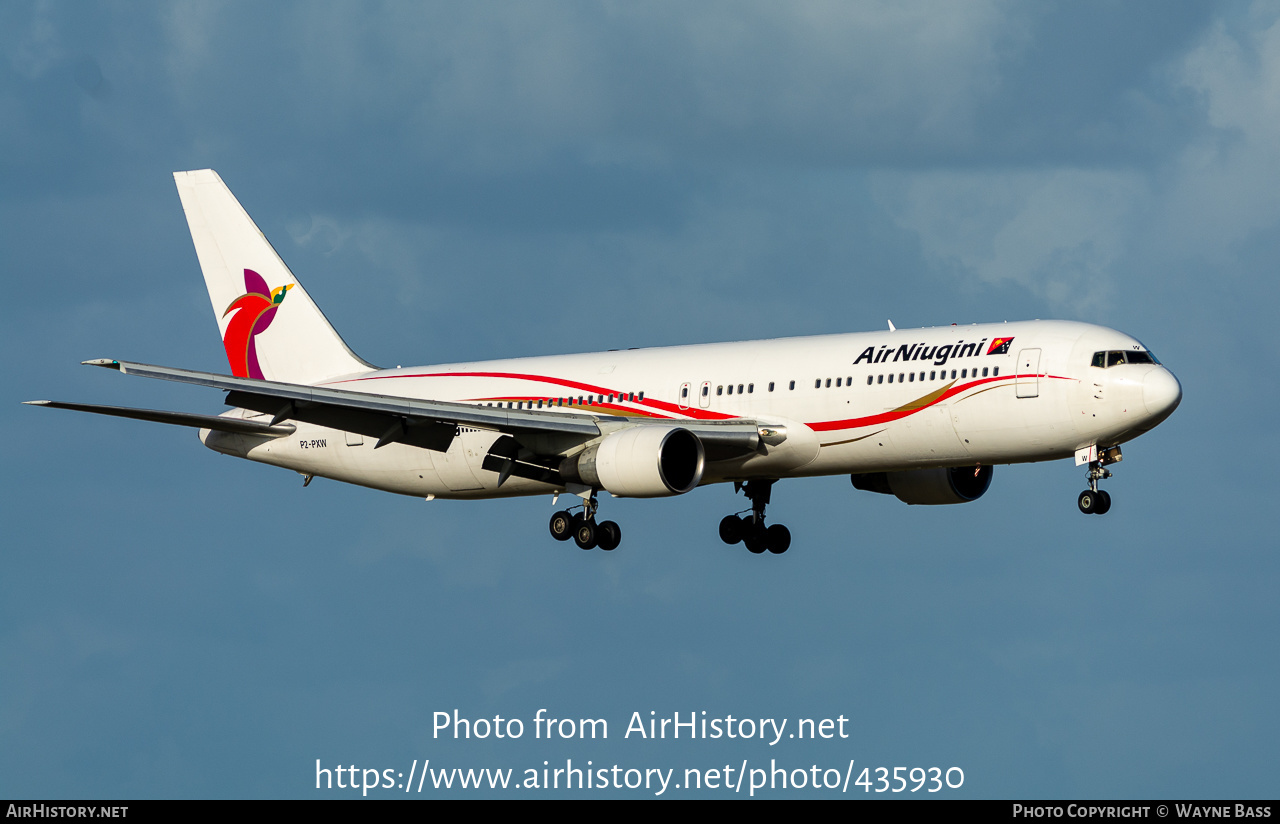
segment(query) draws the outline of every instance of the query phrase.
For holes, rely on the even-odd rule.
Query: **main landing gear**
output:
[[[1111,496],[1105,491],[1098,488],[1099,481],[1111,477],[1112,473],[1105,466],[1122,459],[1119,446],[1098,450],[1098,459],[1090,462],[1087,477],[1089,488],[1078,495],[1078,506],[1081,512],[1087,514],[1105,514],[1111,507]]]
[[[790,546],[791,536],[788,529],[779,523],[765,528],[765,507],[769,503],[771,490],[774,480],[754,480],[743,483],[740,487],[752,504],[750,513],[745,515],[735,514],[727,516],[719,523],[719,535],[724,542],[731,545],[743,542],[752,554],[760,554],[767,550],[775,554],[785,553]]]
[[[568,541],[571,537],[582,550],[589,550],[597,547],[606,551],[612,551],[620,544],[621,532],[619,525],[612,521],[597,523],[595,519],[598,504],[594,491],[590,498],[583,503],[583,512],[573,513],[567,510],[557,512],[550,518],[549,527],[552,536],[558,541]]]

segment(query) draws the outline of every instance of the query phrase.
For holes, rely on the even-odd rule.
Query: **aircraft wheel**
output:
[[[743,538],[744,524],[741,518],[735,515],[729,515],[722,519],[719,525],[719,536],[724,543],[732,545],[741,542]]]
[[[1093,513],[1101,515],[1107,513],[1111,506],[1111,497],[1108,492],[1099,490],[1094,506]]]
[[[774,554],[782,554],[787,551],[791,543],[791,536],[788,528],[780,524],[776,524],[767,528],[765,532],[765,541],[768,551]]]
[[[758,527],[753,523],[743,525],[745,526],[743,540],[748,551],[754,554],[761,554],[767,549],[766,538],[766,531],[763,527]]]
[[[619,526],[616,522],[610,521],[606,521],[599,524],[597,530],[597,546],[604,551],[612,551],[620,544],[621,536],[621,531]]]
[[[1098,499],[1097,493],[1090,490],[1085,490],[1078,496],[1078,506],[1081,512],[1087,514],[1093,514],[1096,510]]]
[[[562,511],[552,514],[549,524],[549,529],[553,538],[559,541],[565,541],[570,539],[573,535],[573,516],[567,511]]]
[[[593,520],[580,519],[574,530],[573,537],[577,545],[584,550],[589,550],[593,548],[597,545],[597,527]]]

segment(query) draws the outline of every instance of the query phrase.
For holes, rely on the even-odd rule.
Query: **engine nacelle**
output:
[[[578,454],[565,459],[558,469],[565,479],[605,490],[619,497],[659,497],[683,494],[697,487],[701,480],[705,465],[705,453],[702,443],[693,433],[682,428],[656,425],[638,425],[613,433]]]
[[[993,466],[956,467],[859,474],[851,474],[851,481],[856,489],[894,495],[906,504],[921,505],[933,505],[967,503],[981,497],[989,487],[993,473]]]

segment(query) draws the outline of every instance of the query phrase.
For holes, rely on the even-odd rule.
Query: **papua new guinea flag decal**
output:
[[[989,355],[998,355],[1007,354],[1014,337],[1000,337],[993,340],[986,354]]]

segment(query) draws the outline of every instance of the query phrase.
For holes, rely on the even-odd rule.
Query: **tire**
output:
[[[722,519],[719,526],[719,536],[724,543],[731,545],[741,542],[743,538],[744,526],[742,519],[735,515],[729,515]]]
[[[756,527],[753,522],[744,529],[743,541],[748,551],[754,554],[760,554],[766,551],[767,546],[766,541],[766,530],[762,527]]]
[[[1097,495],[1091,490],[1085,490],[1078,496],[1078,506],[1081,512],[1085,514],[1093,514],[1096,510],[1098,499]]]
[[[605,551],[611,551],[617,548],[620,543],[621,537],[621,531],[619,526],[616,522],[610,521],[606,521],[599,524],[597,528],[596,545],[601,549]]]
[[[1111,496],[1105,491],[1100,490],[1097,494],[1097,499],[1094,506],[1094,514],[1106,514],[1109,510],[1111,506]]]
[[[581,519],[577,524],[574,530],[573,537],[576,544],[583,550],[589,550],[597,546],[598,530],[595,522],[591,520]]]
[[[780,524],[776,524],[767,528],[765,532],[765,541],[768,551],[774,554],[782,554],[787,551],[791,543],[791,536],[788,528]]]
[[[549,524],[549,529],[553,538],[559,541],[568,541],[573,535],[573,518],[568,511],[555,512],[551,518]]]

